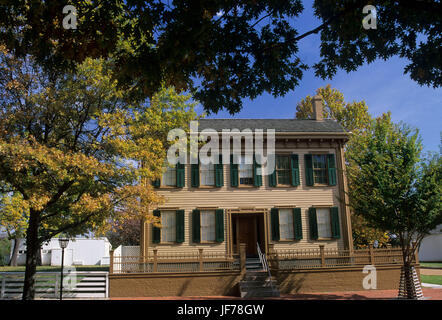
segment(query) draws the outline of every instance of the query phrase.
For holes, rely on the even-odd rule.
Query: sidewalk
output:
[[[372,299],[379,300],[379,299],[386,300],[397,299],[398,290],[366,290],[364,291],[340,292],[310,293],[303,293],[292,295],[281,295],[281,297],[267,298],[255,298],[252,300],[374,300]],[[144,297],[122,298],[109,298],[112,300],[218,300],[222,299],[231,300],[248,300],[237,297],[225,296],[207,296],[205,297]],[[428,288],[423,288],[423,293],[426,300],[442,300],[442,289]]]

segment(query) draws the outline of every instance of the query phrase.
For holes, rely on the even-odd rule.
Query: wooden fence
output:
[[[196,251],[180,253],[159,253],[157,249],[153,249],[153,255],[149,257],[135,256],[116,256],[111,251],[111,256],[110,273],[116,274],[121,273],[161,273],[198,272],[233,271],[240,271],[240,262],[238,256],[227,255],[226,253],[222,252],[205,251],[201,248]]]
[[[104,298],[108,296],[108,272],[79,272],[65,273],[63,277],[63,298]],[[43,298],[59,298],[61,278],[60,272],[37,272],[35,281],[36,297]],[[24,272],[0,272],[0,299],[16,299],[21,298],[23,290],[24,276]]]
[[[268,258],[271,269],[285,270],[306,269],[349,267],[372,265],[402,265],[403,261],[401,248],[396,248],[376,249],[372,248],[366,249],[349,250],[327,249],[322,245],[316,249],[288,250],[271,250],[268,256]],[[415,255],[415,262],[418,262],[417,255]]]

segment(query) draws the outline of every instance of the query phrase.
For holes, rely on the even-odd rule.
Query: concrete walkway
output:
[[[420,271],[421,274],[424,275],[438,275],[442,276],[442,269],[435,269],[425,268],[421,268]]]
[[[303,293],[292,295],[281,295],[281,297],[263,298],[252,298],[255,300],[393,300],[397,299],[398,291],[396,290],[367,290],[363,291],[337,292],[311,293]],[[119,298],[109,298],[112,300],[248,300],[237,297],[225,296],[208,296],[204,297],[141,297]],[[442,300],[442,289],[436,288],[425,288],[423,290],[425,300]]]

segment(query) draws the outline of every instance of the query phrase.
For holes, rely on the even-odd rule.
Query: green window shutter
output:
[[[314,184],[313,168],[313,164],[312,155],[310,154],[306,154],[304,155],[305,167],[306,185],[309,186],[313,186]]]
[[[157,178],[159,179],[156,179],[152,181],[152,185],[156,188],[160,187],[161,185],[161,179]]]
[[[298,186],[300,185],[299,168],[299,164],[298,155],[296,154],[292,154],[291,157],[291,185],[294,186]]]
[[[332,232],[332,237],[336,239],[339,239],[340,237],[340,233],[339,214],[338,207],[333,207],[331,208],[330,209],[331,216]]]
[[[176,242],[179,243],[183,243],[184,241],[184,232],[185,234],[184,227],[184,210],[177,210],[176,213]]]
[[[231,187],[238,187],[239,180],[238,173],[238,164],[234,164],[233,161],[233,155],[231,155],[230,158],[230,177]]]
[[[219,158],[219,163],[214,165],[215,167],[215,186],[217,187],[221,187],[224,185],[223,166],[222,160],[222,156],[220,153]]]
[[[316,209],[312,207],[310,208],[309,209],[309,221],[310,235],[311,239],[315,240],[318,239],[317,219],[316,210]]]
[[[185,183],[185,165],[178,162],[176,165],[176,186],[180,188],[184,187]]]
[[[336,173],[335,158],[334,154],[328,154],[327,157],[328,167],[328,171],[329,185],[333,186],[336,185],[337,181],[336,180]]]
[[[279,210],[276,208],[272,208],[271,211],[271,222],[272,240],[275,241],[279,241],[280,239],[279,220]]]
[[[200,210],[196,209],[194,209],[192,213],[192,239],[193,243],[200,243]]]
[[[198,188],[200,185],[199,165],[199,158],[198,160],[198,164],[191,164],[191,187],[196,188]]]
[[[155,243],[160,243],[161,241],[161,229],[157,227],[153,226],[152,235],[152,242]],[[153,215],[160,218],[161,214],[160,210],[153,210]]]
[[[222,209],[216,209],[215,212],[215,238],[216,242],[223,242],[224,240],[224,210]]]
[[[261,164],[258,164],[256,160],[256,156],[254,154],[253,163],[254,182],[254,186],[257,187],[263,186],[262,185],[262,179]]]
[[[301,240],[302,238],[302,227],[301,212],[301,208],[293,208],[293,213],[294,231],[294,238],[297,240]]]

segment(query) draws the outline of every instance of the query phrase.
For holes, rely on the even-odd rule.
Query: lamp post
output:
[[[63,275],[64,257],[64,250],[67,246],[69,242],[69,239],[67,238],[59,238],[59,244],[62,250],[61,265],[61,272],[60,291],[60,300],[62,300],[63,286]]]

